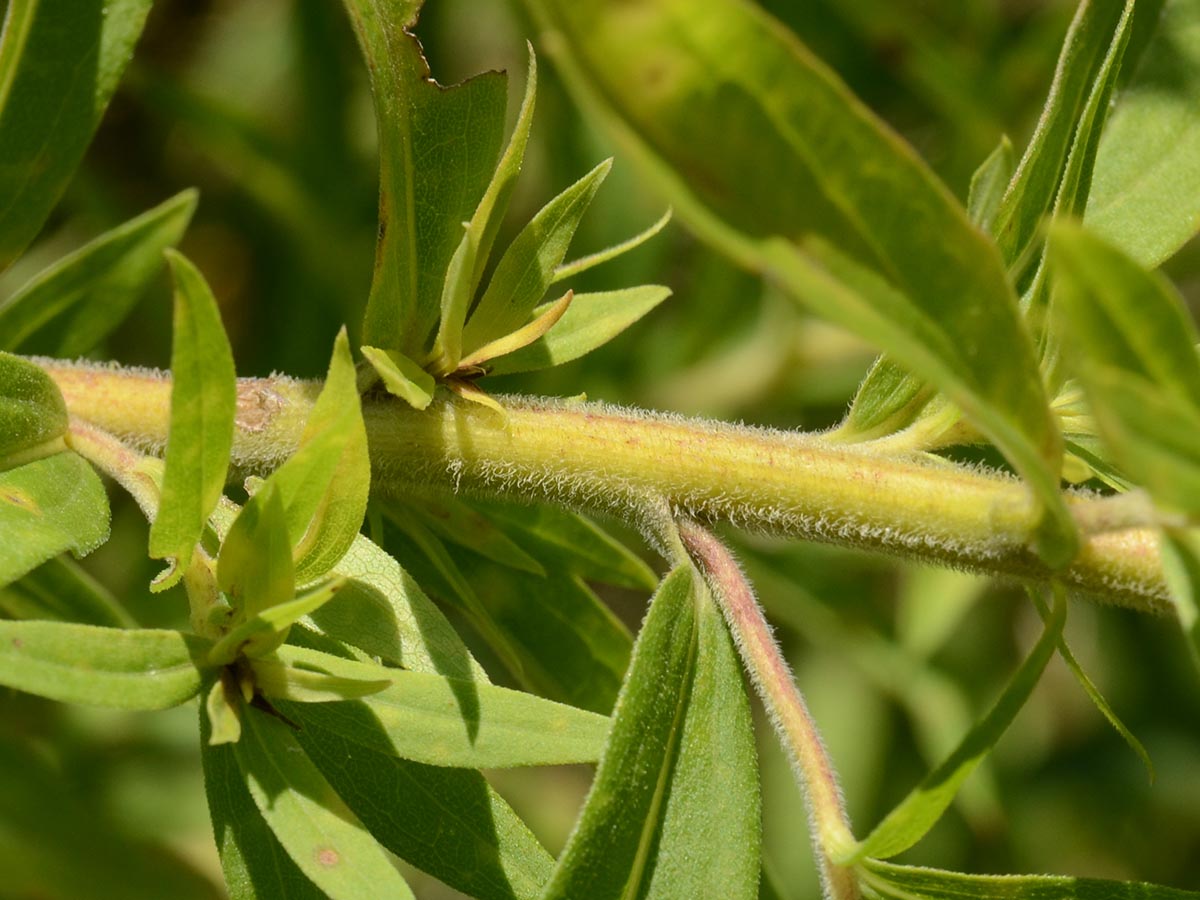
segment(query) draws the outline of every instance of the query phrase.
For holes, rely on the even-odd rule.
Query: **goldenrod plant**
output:
[[[1184,300],[1200,230],[1200,0],[1087,0],[1034,13],[978,0],[938,11],[917,3],[612,0],[343,0],[202,3],[198,20],[151,0],[8,0],[0,47],[0,551],[0,897],[49,898],[611,898],[1199,898],[1200,377],[1196,329]],[[204,797],[213,840],[183,846],[171,825]],[[481,45],[524,73],[453,71]],[[81,240],[89,222],[114,221],[135,195],[159,205]],[[127,772],[118,761],[139,752],[173,765]],[[1020,96],[1046,98],[1039,116],[1022,119]]]

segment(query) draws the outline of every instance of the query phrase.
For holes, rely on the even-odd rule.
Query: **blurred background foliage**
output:
[[[370,281],[376,210],[375,139],[366,79],[347,20],[335,0],[159,0],[131,68],[78,175],[37,245],[0,280],[0,295],[83,241],[192,185],[203,198],[182,249],[205,272],[220,303],[241,374],[319,375],[341,322],[357,327]],[[1052,872],[1200,887],[1200,690],[1171,623],[1077,601],[1066,632],[1079,659],[1148,749],[1158,771],[1156,784],[1058,662],[1052,664],[1031,702],[939,827],[901,860],[975,872]],[[743,536],[740,549],[839,767],[853,822],[865,834],[984,709],[1039,630],[1035,614],[1013,586],[820,547]],[[203,898],[223,895],[204,803],[193,709],[134,715],[67,708],[0,691],[0,898]],[[676,297],[619,339],[576,364],[492,384],[497,389],[589,397],[784,427],[821,428],[836,421],[873,354],[856,339],[798,314],[769,289],[672,227],[647,246],[587,275],[578,288],[599,289],[655,281],[674,287]],[[1021,147],[1033,127],[1073,5],[1066,0],[762,0],[917,148],[961,198],[973,169],[1005,132]],[[536,37],[517,2],[428,0],[419,28],[435,77],[447,84],[492,67],[512,71],[510,115],[520,99],[525,37]],[[510,220],[523,222],[549,197],[611,152],[574,109],[545,63],[532,142]],[[765,731],[762,749],[767,860],[781,897],[817,897],[801,803],[783,757]],[[113,539],[85,565],[147,625],[182,624],[182,596],[150,594],[145,525],[134,506],[115,496]],[[560,850],[591,775],[589,767],[496,773],[494,781],[554,853]],[[580,254],[618,241],[657,218],[662,205],[620,159],[574,244]],[[165,272],[103,354],[124,363],[165,366],[170,356],[170,307]],[[1171,263],[1170,273],[1195,297],[1200,254],[1192,245]],[[641,619],[645,597],[632,591],[603,594],[632,630]],[[419,897],[456,897],[434,881],[417,879]],[[0,610],[19,600],[0,590]]]

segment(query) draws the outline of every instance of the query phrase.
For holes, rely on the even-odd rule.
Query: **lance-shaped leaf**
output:
[[[524,96],[514,129],[506,148],[449,264],[442,290],[440,323],[434,346],[434,353],[439,371],[448,372],[457,369],[462,355],[462,333],[468,311],[483,274],[485,266],[522,166],[535,106],[537,79],[536,57],[530,44],[529,49],[529,64]]]
[[[557,283],[580,274],[614,259],[638,247],[659,233],[671,220],[673,213],[669,207],[660,218],[643,231],[615,245],[558,266],[554,271],[553,283]]]
[[[416,363],[401,353],[364,345],[361,349],[363,355],[379,375],[389,393],[404,400],[417,410],[426,409],[432,400],[436,385],[434,378]]]
[[[172,566],[178,577],[186,570],[209,517],[223,492],[229,463],[237,399],[236,374],[231,351],[217,304],[200,271],[178,252],[167,251],[175,281],[171,411],[159,507],[148,537],[151,557],[173,559]]]
[[[251,657],[267,654],[283,643],[292,624],[326,604],[345,583],[340,579],[334,579],[315,587],[298,596],[266,608],[236,625],[217,642],[210,652],[210,659],[213,663],[222,665],[230,663],[241,653]]]
[[[868,859],[857,871],[865,895],[886,900],[957,900],[968,897],[978,900],[1198,900],[1200,893],[1139,882],[1123,882],[1095,879],[1040,875],[974,875],[927,868],[900,866]]]
[[[1015,164],[1013,145],[1007,136],[1003,136],[999,143],[973,174],[970,182],[966,209],[972,222],[985,230],[989,231],[1014,172]]]
[[[73,452],[63,452],[0,473],[0,531],[5,537],[0,543],[0,586],[14,581],[53,557],[69,550],[77,556],[84,556],[105,542],[109,532],[109,511],[107,495],[99,477],[89,463]]]
[[[0,33],[0,271],[8,267],[36,235],[73,174],[131,56],[150,7],[150,0],[117,0],[104,4],[79,4],[71,0],[12,0],[7,6],[3,29]]]
[[[466,355],[526,325],[532,312],[542,299],[553,280],[554,271],[562,261],[583,216],[611,167],[611,160],[606,160],[543,207],[515,238],[501,258],[481,299],[469,318],[463,333],[463,350]]]
[[[1122,91],[1100,142],[1084,221],[1088,227],[1115,244],[1144,266],[1154,267],[1172,255],[1200,229],[1200,2],[1196,0],[1165,0],[1155,31],[1128,86]],[[1159,6],[1149,5],[1147,13],[1160,13]]]
[[[670,296],[671,290],[654,284],[614,291],[574,295],[573,301],[553,327],[543,336],[523,348],[492,360],[487,366],[490,374],[516,373],[551,367],[574,360],[603,345],[641,318]],[[541,316],[548,308],[548,304],[534,310],[534,316]]]
[[[251,707],[244,709],[241,739],[234,746],[234,753],[249,792],[264,820],[298,868],[332,900],[356,900],[374,896],[410,900],[413,894],[385,854],[355,815],[348,809],[303,750],[289,726],[272,716]]]
[[[175,631],[117,629],[57,622],[0,621],[0,684],[60,701],[133,709],[163,709],[185,702],[200,691],[203,661],[210,642]]]
[[[716,0],[700,18],[685,0],[653,0],[633,8],[592,0],[527,0],[547,34],[558,65],[573,93],[630,155],[640,161],[689,227],[740,264],[767,274],[796,299],[881,346],[912,372],[945,393],[1031,484],[1048,516],[1038,536],[1039,551],[1055,565],[1071,559],[1077,538],[1057,489],[1062,445],[1042,385],[1032,342],[1023,325],[998,251],[912,151],[859,103],[842,83],[786,30],[747,0]]]
[[[462,236],[461,223],[470,219],[494,172],[503,135],[506,100],[506,79],[501,73],[488,73],[447,89],[432,81],[419,45],[408,29],[415,25],[420,2],[406,0],[382,6],[371,0],[345,0],[371,79],[380,151],[379,236],[374,277],[363,326],[363,343],[398,351],[413,359],[423,358],[439,318],[444,275]]]
[[[902,852],[917,843],[937,821],[949,806],[962,783],[996,743],[1028,699],[1059,641],[1066,615],[1065,593],[1060,590],[1056,592],[1054,608],[1041,636],[989,711],[965,736],[954,752],[884,818],[882,822],[844,858],[834,861],[847,865],[868,858],[886,858]]]
[[[475,705],[465,710],[459,702],[464,686],[438,675],[399,670],[341,659],[314,650],[285,646],[278,649],[278,660],[293,670],[324,674],[363,684],[385,684],[360,701],[306,707],[281,702],[280,708],[303,724],[312,723],[370,749],[428,764],[469,768],[489,768],[593,762],[598,759],[610,726],[606,717],[510,689],[488,685],[474,686]],[[288,697],[276,694],[282,702]]]
[[[1194,663],[1200,670],[1200,540],[1195,529],[1172,528],[1164,530],[1160,546],[1162,555],[1164,573],[1176,615],[1189,648]]]
[[[36,568],[16,583],[0,589],[0,609],[15,619],[53,620],[122,628],[133,628],[138,624],[107,587],[100,583],[70,558],[59,555]]]
[[[1149,273],[1114,247],[1074,225],[1059,222],[1050,235],[1050,252],[1055,274],[1055,312],[1062,321],[1059,329],[1075,352],[1073,359],[1101,434],[1117,463],[1166,507],[1189,512],[1200,511],[1200,450],[1196,439],[1200,432],[1200,360],[1196,352],[1196,330],[1183,308],[1181,300],[1161,276]]]
[[[299,869],[271,831],[250,794],[245,777],[240,769],[231,743],[213,745],[211,727],[205,711],[200,711],[200,743],[206,794],[217,848],[227,889],[232,900],[273,900],[284,897],[300,900],[327,900],[327,896]]]
[[[613,729],[589,796],[543,897],[552,898],[653,896],[687,898],[707,895],[716,884],[725,898],[757,898],[759,842],[757,771],[749,710],[736,654],[721,617],[690,566],[680,566],[664,579],[643,625],[614,716]]]
[[[295,560],[297,584],[309,584],[328,572],[343,556],[359,533],[365,514],[370,484],[370,462],[354,366],[344,328],[336,339],[326,380],[306,423],[297,452],[266,480],[276,486],[282,499]]]
[[[278,487],[268,480],[242,509],[223,539],[217,562],[217,580],[222,591],[227,595],[242,622],[252,620],[259,613],[291,600],[295,595],[295,573],[284,505]]]
[[[1099,136],[1090,134],[1090,123],[1084,120],[1093,94],[1106,66],[1112,66],[1110,49],[1121,18],[1130,19],[1132,5],[1102,0],[1084,0],[1079,6],[1064,42],[1048,97],[1036,130],[1023,156],[991,228],[996,237],[1006,262],[1021,269],[1031,258],[1041,221],[1055,203],[1078,131],[1082,129],[1084,140],[1094,142]]]
[[[537,575],[545,575],[545,568],[490,518],[457,497],[440,497],[436,498],[422,498],[419,502],[408,505],[403,515],[417,516],[445,541],[452,542],[505,566]]]
[[[45,371],[28,361],[0,351],[0,472],[65,450],[65,444],[62,439],[68,428],[68,416],[65,403],[55,383]]]
[[[553,867],[553,859],[518,816],[477,771],[426,765],[374,752],[309,723],[296,737],[331,785],[383,846],[404,860],[469,896],[489,900],[536,900]]]
[[[253,683],[262,695],[269,698],[297,703],[329,703],[359,699],[379,692],[391,685],[394,672],[381,667],[371,674],[382,677],[367,678],[338,675],[281,661],[277,656],[251,658],[248,663],[253,676]]]
[[[45,327],[53,335],[49,342],[36,338],[32,343],[54,355],[69,358],[87,353],[121,321],[161,267],[163,250],[178,243],[194,211],[197,198],[195,190],[187,190],[102,235],[45,269],[0,304],[0,349],[15,350]]]

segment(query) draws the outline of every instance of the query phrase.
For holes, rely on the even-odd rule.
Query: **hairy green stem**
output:
[[[832,862],[856,846],[844,806],[836,772],[814,721],[749,584],[732,554],[715,536],[691,521],[680,521],[679,530],[683,543],[705,578],[727,622],[745,666],[787,754],[809,810],[813,847],[819,861],[825,897],[831,900],[856,900],[860,896],[852,870]]]
[[[1085,534],[1082,550],[1067,570],[1052,574],[1030,548],[1039,510],[1022,482],[998,472],[953,465],[918,455],[881,455],[865,445],[837,445],[818,435],[784,432],[656,414],[602,404],[500,395],[504,415],[456,397],[440,395],[427,410],[417,412],[392,396],[372,395],[363,401],[376,489],[397,494],[448,489],[559,503],[637,520],[649,497],[664,497],[674,511],[701,522],[728,521],[741,528],[897,554],[981,572],[1042,580],[1056,573],[1067,585],[1108,601],[1159,613],[1169,609],[1155,529],[1133,527],[1125,508],[1116,518],[1104,514],[1117,500],[1082,494],[1069,498]],[[36,360],[55,379],[72,414],[149,452],[160,452],[168,431],[170,383],[167,373],[42,360]],[[233,462],[244,473],[267,473],[294,452],[320,383],[274,377],[240,380]]]

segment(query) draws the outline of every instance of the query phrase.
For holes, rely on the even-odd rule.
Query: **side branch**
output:
[[[923,457],[879,455],[868,445],[834,445],[819,436],[715,423],[600,404],[511,396],[499,396],[505,415],[456,398],[440,398],[421,413],[386,395],[363,399],[376,489],[397,494],[434,490],[459,490],[532,501],[546,501],[637,519],[647,497],[665,497],[677,512],[701,522],[725,521],[746,529],[891,553],[987,573],[1042,579],[1050,574],[1029,547],[1037,512],[1024,484],[1001,473],[961,467]],[[160,451],[168,431],[170,380],[165,373],[37,360],[57,382],[72,414],[149,451]],[[1061,577],[1068,584],[1104,600],[1159,613],[1169,608],[1156,537],[1149,528],[1126,527],[1087,535],[1081,553]],[[245,473],[268,472],[293,453],[320,384],[275,377],[241,380],[233,463]],[[1105,513],[1115,500],[1082,495],[1072,498],[1072,509],[1086,533],[1114,519]]]

